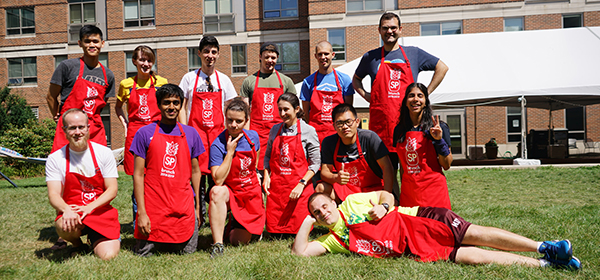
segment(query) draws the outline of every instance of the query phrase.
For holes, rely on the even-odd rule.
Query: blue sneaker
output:
[[[565,264],[563,264],[553,263],[552,266],[558,268],[570,270],[579,270],[581,267],[581,263],[579,259],[575,257],[571,257],[573,258]]]
[[[560,241],[554,240],[556,241],[547,241],[543,242],[539,249],[540,253],[544,254],[544,259],[545,259],[553,263],[558,264],[564,265],[568,263],[572,258],[572,248],[570,240],[564,240]]]

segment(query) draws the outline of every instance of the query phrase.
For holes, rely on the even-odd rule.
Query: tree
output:
[[[2,135],[9,127],[22,128],[31,120],[35,120],[36,118],[29,105],[27,105],[27,101],[21,96],[17,94],[10,94],[11,89],[6,86],[0,90],[0,135]]]

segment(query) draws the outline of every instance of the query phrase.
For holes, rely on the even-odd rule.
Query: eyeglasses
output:
[[[89,129],[89,125],[83,125],[81,126],[71,126],[64,128],[69,132],[75,132],[78,128],[79,130],[80,131],[87,131]]]
[[[214,90],[214,88],[210,80],[210,78],[208,75],[206,78],[206,81],[208,89],[209,92],[213,92]]]
[[[348,119],[344,121],[337,121],[334,123],[337,128],[343,128],[345,125],[349,127],[357,120],[355,119]]]

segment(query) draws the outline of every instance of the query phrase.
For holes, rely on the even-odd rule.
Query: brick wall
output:
[[[600,26],[600,11],[595,11],[591,12],[584,12],[583,14],[584,26]]]
[[[502,32],[504,28],[503,18],[482,18],[480,19],[471,19],[463,20],[463,33],[467,34],[468,33],[474,33],[497,32]]]
[[[546,14],[544,15],[533,15],[524,17],[524,26],[525,30],[534,30],[553,29],[557,29],[562,28],[562,14]]]
[[[418,23],[402,23],[402,31],[401,35],[405,37],[409,37],[420,36],[420,24]]]
[[[589,138],[596,142],[600,142],[600,104],[586,106],[586,126],[587,138]]]
[[[351,61],[357,58],[361,57],[369,50],[374,49],[379,47],[380,36],[377,30],[377,25],[370,26],[366,26],[346,27],[346,41],[347,47],[346,51],[347,57],[346,61]]]
[[[309,42],[310,48],[304,56],[303,60],[310,61],[310,74],[318,70],[318,61],[314,57],[314,49],[317,44],[322,41],[327,40],[327,29],[322,28],[318,29],[310,29],[310,40]],[[348,44],[351,40],[346,40],[348,49]],[[347,58],[346,62],[347,61],[352,61]],[[346,34],[348,33],[346,30]]]
[[[308,10],[310,15],[319,15],[328,14],[345,13],[346,11],[346,0],[308,0]],[[300,0],[299,3],[300,5]]]
[[[475,121],[475,107],[467,107],[466,112],[466,119],[467,145],[484,145],[491,138],[496,138],[496,141],[500,144],[507,143],[506,128],[506,112],[504,107],[487,107],[477,106],[476,119]],[[475,130],[477,134],[476,137],[476,144],[475,141]]]
[[[449,0],[445,1],[427,0],[398,0],[398,9],[402,10],[403,9],[426,8],[433,7],[441,7],[458,6],[478,4],[506,3],[507,2],[524,2],[521,0],[507,0],[503,1],[495,0]]]
[[[66,42],[68,39],[67,29],[68,21],[68,8],[66,3],[60,4],[46,4],[47,1],[36,1],[27,5],[23,5],[23,1],[2,1],[0,5],[3,8],[0,12],[0,47],[58,43]],[[16,38],[6,37],[6,13],[5,8],[11,8],[26,7],[35,5],[34,11],[35,19],[35,37]]]

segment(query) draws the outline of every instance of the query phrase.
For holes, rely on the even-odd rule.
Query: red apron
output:
[[[395,152],[396,148],[392,146],[393,140],[393,131],[398,121],[400,108],[407,86],[414,82],[410,64],[401,45],[399,46],[407,63],[385,63],[384,48],[382,47],[382,56],[380,66],[375,79],[372,84],[370,108],[370,116],[369,129],[377,133],[390,152]]]
[[[316,130],[319,138],[319,142],[322,142],[325,137],[337,133],[333,125],[332,115],[332,111],[335,106],[344,103],[344,99],[338,76],[335,70],[333,70],[335,77],[338,91],[325,91],[317,90],[317,80],[318,70],[315,74],[315,77],[313,85],[313,90],[310,102],[310,110],[309,125],[313,126]]]
[[[448,189],[445,176],[439,163],[435,149],[430,139],[426,138],[424,133],[420,131],[408,131],[405,136],[405,140],[397,146],[397,152],[403,169],[400,198],[400,206],[408,207],[419,206],[425,207],[427,206],[451,209]]]
[[[125,145],[124,169],[127,175],[133,175],[134,165],[134,158],[133,154],[129,152],[135,134],[140,128],[153,122],[161,120],[161,113],[158,107],[155,93],[156,91],[152,76],[150,76],[151,87],[147,89],[143,88],[137,89],[137,74],[133,80],[134,82],[130,92],[130,97],[127,104],[128,110],[128,120],[129,120]]]
[[[228,176],[225,180],[224,185],[228,186],[231,212],[236,220],[241,225],[252,234],[257,235],[262,234],[265,223],[265,210],[263,202],[261,187],[258,180],[256,170],[256,151],[254,145],[244,131],[243,133],[252,148],[250,151],[235,151]],[[229,137],[226,130],[225,140]]]
[[[356,193],[384,190],[383,179],[377,176],[368,165],[359,142],[359,137],[357,132],[356,144],[358,149],[359,157],[353,161],[344,164],[344,171],[349,172],[350,174],[350,178],[348,184],[343,185],[334,182],[333,186],[336,196],[337,197],[344,201],[348,195]],[[337,159],[342,157],[338,156],[338,152],[341,140],[339,138],[334,153],[336,159],[334,162],[335,172],[341,169],[341,162]]]
[[[210,92],[202,92],[196,91],[199,77],[201,70],[199,68],[194,86],[192,101],[192,110],[189,117],[188,124],[197,130],[201,138],[203,144],[206,151],[209,151],[210,147],[212,143],[224,129],[224,119],[222,106],[222,91],[218,74],[215,70],[216,79],[218,87],[218,91]],[[198,158],[202,174],[212,174],[208,166],[209,162],[209,153],[207,152],[202,154]]]
[[[51,153],[57,150],[69,143],[62,128],[62,114],[72,108],[78,108],[87,113],[89,119],[90,141],[106,146],[107,142],[104,128],[100,114],[106,103],[104,99],[108,85],[103,86],[86,80],[82,78],[85,66],[83,60],[84,59],[80,59],[80,67],[77,79],[68,97],[62,105],[61,114],[57,124],[54,141]],[[103,71],[105,84],[107,83],[106,72],[103,65],[99,63]]]
[[[100,169],[98,166],[94,151],[91,142],[87,142],[93,160],[95,171],[95,176],[89,177],[79,174],[70,172],[70,151],[68,145],[66,148],[66,167],[65,180],[63,192],[63,198],[66,204],[73,205],[84,206],[94,201],[103,194],[105,189],[104,179]],[[120,224],[118,220],[118,211],[108,203],[95,209],[82,220],[83,224],[109,239],[118,239],[120,236]],[[63,216],[62,212],[57,215],[56,221]]]
[[[399,257],[403,255],[409,255],[422,262],[431,262],[439,260],[447,260],[454,248],[454,235],[447,225],[435,220],[405,215],[393,210],[381,219],[377,221],[368,221],[356,224],[349,225],[341,211],[339,212],[349,231],[349,239],[347,244],[336,234],[332,231],[330,231],[336,238],[340,244],[350,251],[356,253],[379,258],[388,257]]]
[[[183,243],[190,239],[194,233],[195,221],[194,194],[190,183],[192,171],[190,152],[182,125],[177,122],[181,135],[177,136],[167,135],[159,133],[159,123],[157,123],[156,128],[148,148],[146,158],[146,169],[144,181],[144,196],[146,211],[151,223],[151,231],[148,237],[139,232],[139,226],[135,227],[134,238],[164,243]]]
[[[314,193],[312,182],[308,182],[301,196],[296,200],[290,200],[289,196],[291,192],[298,184],[308,170],[308,163],[302,143],[301,138],[300,119],[297,123],[298,130],[296,136],[280,136],[284,123],[280,128],[273,142],[270,160],[271,176],[270,193],[267,197],[267,207],[266,228],[268,233],[276,233],[297,234],[300,227],[309,212],[306,206],[308,203],[308,197]]]
[[[278,71],[275,70],[280,86],[279,88],[266,88],[258,87],[260,72],[258,70],[252,99],[251,122],[250,129],[258,132],[261,145],[259,148],[260,153],[258,167],[259,171],[264,169],[264,157],[267,145],[270,129],[276,124],[281,122],[281,119],[278,113],[277,101],[280,95],[284,93],[283,86]]]

